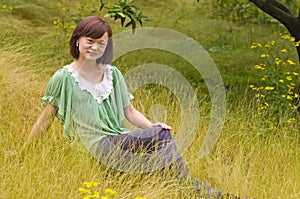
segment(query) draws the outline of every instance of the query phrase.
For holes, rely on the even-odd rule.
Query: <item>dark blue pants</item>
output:
[[[212,188],[208,185],[192,177],[189,170],[184,161],[179,151],[169,130],[162,129],[161,127],[154,127],[150,128],[139,130],[125,134],[110,136],[103,139],[97,152],[97,156],[100,161],[108,166],[118,170],[124,170],[122,171],[137,173],[137,172],[144,173],[169,168],[175,171],[177,177],[183,180],[193,179],[195,186],[195,190],[203,192],[208,195],[213,195],[221,196],[221,192]]]

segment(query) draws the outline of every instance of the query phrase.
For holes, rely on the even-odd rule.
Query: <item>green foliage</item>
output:
[[[108,11],[107,14],[104,15],[104,17],[110,17],[115,19],[113,20],[117,20],[119,19],[121,20],[121,24],[123,27],[127,17],[130,21],[125,24],[125,27],[132,26],[132,30],[134,31],[136,27],[136,23],[139,22],[141,26],[143,25],[143,21],[147,21],[149,20],[148,17],[143,15],[141,10],[136,7],[135,5],[131,5],[131,3],[134,1],[132,0],[120,0],[119,3],[116,3],[111,6],[113,7],[107,7]],[[105,7],[105,5],[101,0],[101,5],[100,10]]]
[[[256,43],[252,44],[251,48],[260,52],[260,63],[255,64],[254,68],[261,81],[255,85],[251,85],[250,88],[256,93],[256,97],[258,104],[258,113],[262,115],[271,113],[273,115],[278,117],[274,117],[279,119],[286,114],[288,114],[290,118],[286,121],[290,123],[295,121],[295,118],[298,114],[297,110],[299,107],[299,95],[296,90],[297,85],[299,81],[299,73],[295,70],[296,63],[291,59],[287,49],[282,47],[279,51],[274,40],[264,43],[266,44]],[[282,39],[292,42],[294,45],[298,46],[300,42],[294,42],[296,40],[287,34],[279,34]]]
[[[270,20],[270,17],[269,17],[254,6],[253,7],[252,3],[247,0],[210,0],[213,7],[213,17],[230,21],[237,22],[244,24],[251,22],[254,23],[265,23],[265,22]]]
[[[78,23],[84,18],[88,16],[95,15],[102,15],[101,12],[103,9],[107,9],[107,13],[103,17],[112,17],[116,20],[121,18],[121,24],[123,27],[125,22],[129,17],[130,21],[125,24],[125,28],[131,25],[133,32],[135,31],[137,20],[142,26],[143,21],[147,21],[148,17],[143,15],[141,10],[134,5],[131,5],[133,1],[131,0],[121,0],[117,3],[115,3],[108,7],[105,2],[93,0],[83,0],[78,2],[73,0],[57,0],[57,18],[53,22],[54,25],[57,31],[56,32],[60,41],[53,44],[50,48],[56,48],[62,51],[66,49],[69,42],[70,36],[77,23]]]
[[[240,23],[244,24],[249,23],[261,24],[270,23],[278,23],[276,19],[275,19],[263,12],[252,3],[250,1],[246,0],[210,0],[211,4],[213,7],[213,12],[212,17]],[[282,3],[284,4],[289,8],[290,8],[292,12],[296,12],[297,4],[298,3],[292,0],[286,0]]]

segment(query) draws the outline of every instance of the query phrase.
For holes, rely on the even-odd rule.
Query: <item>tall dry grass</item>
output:
[[[111,188],[118,192],[118,198],[134,198],[138,196],[145,196],[149,198],[190,198],[194,195],[189,187],[180,185],[173,176],[162,177],[159,173],[147,174],[129,174],[113,170],[98,162],[83,148],[71,143],[62,137],[62,128],[58,120],[54,121],[49,130],[34,144],[29,147],[23,154],[19,153],[22,146],[35,121],[43,108],[40,104],[40,99],[43,95],[48,80],[53,72],[67,62],[60,57],[65,57],[65,52],[59,52],[49,48],[51,42],[55,41],[54,31],[51,27],[22,18],[20,13],[25,11],[19,8],[18,15],[3,14],[0,18],[1,33],[0,66],[0,143],[2,147],[0,155],[1,166],[0,175],[1,198],[9,199],[22,198],[62,198],[66,199],[83,198],[78,195],[78,189],[84,181],[98,181],[100,190]],[[212,152],[204,158],[199,158],[199,151],[210,120],[210,108],[209,97],[199,92],[200,115],[201,119],[197,134],[188,150],[183,155],[194,176],[226,192],[256,198],[278,198],[295,199],[300,197],[300,143],[299,124],[295,122],[290,124],[282,123],[271,131],[267,123],[255,114],[253,101],[247,99],[236,102],[228,101],[225,124],[221,135]],[[166,121],[172,125],[175,133],[181,121],[179,105],[165,89],[156,90],[160,95],[152,99],[146,97],[152,94],[154,90],[146,89],[135,92],[136,99],[132,102],[148,116],[154,116],[162,107],[166,113]],[[177,27],[186,24],[186,30],[194,30],[195,26],[192,22],[178,21],[170,19],[160,18],[152,22],[157,24],[166,23],[166,27]],[[238,54],[248,54],[247,62],[256,58],[244,48],[238,50]],[[231,39],[237,44],[247,45],[242,38],[236,36]],[[223,55],[234,57],[237,50],[226,51]],[[156,9],[151,9],[151,15],[158,16]],[[221,57],[219,61],[226,61],[229,57]],[[232,82],[238,82],[239,77],[233,77]],[[205,27],[209,27],[203,21],[199,24]],[[234,100],[235,93],[228,93]],[[203,41],[208,45],[211,38]],[[48,2],[39,1],[39,6]],[[143,61],[134,56],[133,60]],[[270,34],[260,35],[268,38]],[[244,98],[237,95],[236,99]],[[157,116],[156,119],[164,119]],[[27,34],[30,29],[31,35]],[[196,34],[191,31],[191,35]]]

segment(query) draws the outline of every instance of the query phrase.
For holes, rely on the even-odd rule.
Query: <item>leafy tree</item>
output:
[[[291,35],[291,36],[295,38],[294,42],[298,44],[299,45],[295,45],[297,50],[299,62],[300,62],[300,47],[299,43],[300,39],[300,7],[299,10],[298,16],[294,16],[290,10],[290,9],[278,1],[276,0],[248,0],[253,3],[259,8],[263,11],[276,19],[285,26]]]
[[[286,27],[290,34],[294,39],[295,44],[298,55],[299,63],[300,61],[300,48],[299,44],[300,38],[300,7],[299,10],[298,16],[295,16],[293,13],[297,12],[298,3],[300,2],[299,0],[282,0],[282,3],[277,0],[210,0],[212,5],[214,9],[214,15],[230,21],[236,21],[240,23],[262,23],[269,22],[273,23],[274,21],[278,22],[282,24]],[[255,6],[251,6],[252,2]],[[271,18],[267,19],[269,15]]]

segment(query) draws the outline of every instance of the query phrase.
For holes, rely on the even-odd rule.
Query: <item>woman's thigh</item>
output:
[[[146,151],[150,150],[151,151],[163,144],[173,141],[171,134],[168,130],[165,130],[160,127],[154,127],[150,128],[139,130],[124,134],[112,136],[105,138],[104,143],[109,142],[120,148],[124,150],[128,150],[137,152],[138,151]]]

